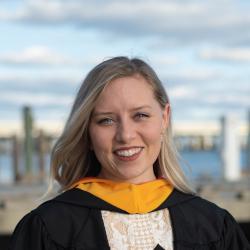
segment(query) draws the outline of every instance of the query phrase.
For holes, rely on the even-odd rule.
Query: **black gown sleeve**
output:
[[[11,237],[10,241],[9,250],[57,250],[64,249],[51,240],[51,239],[42,220],[39,215],[35,214],[31,212],[25,216],[23,218],[17,225]]]
[[[224,227],[222,233],[222,238],[220,242],[221,246],[217,249],[229,250],[233,249],[234,250],[250,250],[250,244],[247,239],[240,227],[233,217],[230,213],[226,212],[226,214],[224,220]]]

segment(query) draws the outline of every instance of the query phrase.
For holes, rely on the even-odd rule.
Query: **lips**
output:
[[[142,147],[131,147],[129,148],[122,148],[114,151],[114,154],[121,160],[125,161],[129,161],[134,160],[138,158],[143,149]]]

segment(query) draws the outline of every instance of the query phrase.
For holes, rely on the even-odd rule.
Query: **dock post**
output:
[[[20,154],[19,149],[20,149],[18,144],[18,140],[16,135],[13,135],[11,139],[12,139],[12,162],[14,177],[14,181],[15,183],[19,181],[20,181],[21,178],[19,168],[19,158]]]
[[[222,126],[222,140],[221,155],[223,171],[225,180],[230,181],[237,181],[241,178],[240,161],[240,149],[239,140],[237,132],[237,121],[231,114],[221,118]]]
[[[45,138],[43,130],[41,130],[39,131],[38,140],[38,153],[39,169],[39,178],[42,182],[44,180],[45,176]]]
[[[29,106],[25,106],[23,109],[24,128],[24,146],[25,164],[25,170],[26,177],[31,177],[32,175],[32,166],[33,150],[33,146],[32,129],[33,121],[31,112],[31,108]]]
[[[246,151],[247,155],[247,163],[246,161],[247,167],[246,165],[248,173],[250,173],[250,108],[248,111],[247,127],[248,131],[247,134],[248,132],[247,137],[248,135],[247,140],[247,147],[246,149],[247,153]]]

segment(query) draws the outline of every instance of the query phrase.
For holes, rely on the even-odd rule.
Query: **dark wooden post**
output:
[[[41,130],[39,131],[38,140],[38,153],[39,169],[39,178],[42,182],[44,180],[45,174],[45,138],[43,130]]]
[[[248,131],[247,132],[247,149],[246,147],[247,155],[247,170],[250,177],[250,110],[248,110],[248,114],[247,127]]]
[[[19,160],[20,150],[17,137],[16,135],[13,135],[11,139],[12,141],[12,162],[14,177],[14,182],[16,182],[20,181],[21,177],[19,169]]]
[[[25,135],[24,139],[24,143],[25,161],[26,177],[31,177],[32,173],[32,167],[33,149],[33,141],[32,134],[33,126],[33,121],[32,117],[31,108],[27,106],[26,105],[23,109],[24,127],[24,135]]]

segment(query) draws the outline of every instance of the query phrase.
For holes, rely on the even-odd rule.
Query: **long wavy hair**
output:
[[[83,177],[98,175],[101,167],[92,150],[90,150],[89,125],[92,112],[93,111],[98,97],[109,83],[115,79],[135,75],[139,75],[145,79],[151,86],[153,90],[155,98],[163,109],[166,105],[170,103],[168,96],[161,82],[153,69],[146,63],[142,60],[137,58],[130,59],[126,57],[115,57],[102,62],[90,71],[83,82],[77,94],[68,119],[62,133],[53,147],[51,157],[51,180],[55,180],[61,185],[61,191],[66,190]],[[177,189],[186,193],[194,193],[188,182],[179,164],[178,157],[178,153],[175,147],[173,140],[171,120],[171,113],[169,123],[163,135],[162,144],[159,155],[154,165],[154,171],[157,176],[163,176]]]

